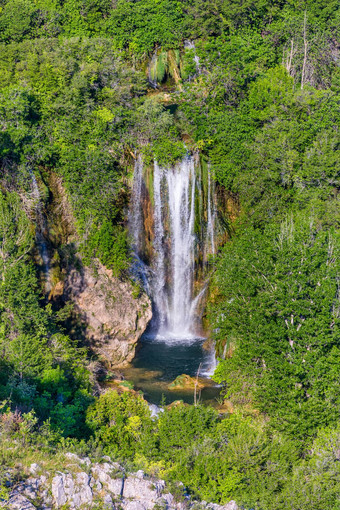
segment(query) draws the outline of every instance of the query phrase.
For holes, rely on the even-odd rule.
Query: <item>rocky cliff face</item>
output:
[[[238,510],[237,504],[233,500],[223,506],[211,503],[193,501],[186,493],[183,485],[179,485],[182,490],[177,491],[176,496],[170,493],[164,481],[150,478],[141,471],[127,475],[123,468],[108,457],[103,457],[100,462],[92,463],[89,458],[81,458],[72,453],[66,453],[63,471],[56,471],[54,475],[45,471],[37,464],[32,464],[29,470],[31,475],[23,481],[15,482],[10,480],[12,475],[8,472],[8,482],[12,489],[5,508],[12,510],[49,510],[61,508],[77,509],[138,510],[191,510]]]
[[[146,328],[152,316],[151,303],[146,294],[138,294],[138,289],[134,288],[131,282],[119,280],[113,276],[112,272],[98,261],[93,261],[91,267],[83,267],[78,253],[76,259],[69,260],[69,253],[76,249],[80,241],[75,226],[75,219],[67,193],[60,178],[52,173],[45,176],[46,184],[40,178],[39,187],[47,190],[41,201],[41,213],[44,217],[46,228],[44,234],[48,247],[47,251],[49,279],[51,286],[48,293],[48,299],[57,307],[73,301],[77,319],[77,331],[74,336],[79,339],[78,331],[81,330],[84,341],[92,351],[98,354],[102,361],[111,368],[125,365],[133,359],[136,344]]]
[[[152,316],[151,304],[150,300],[146,294],[138,295],[132,284],[128,281],[123,282],[113,276],[112,272],[97,261],[92,268],[85,267],[80,272],[73,268],[67,276],[64,287],[66,298],[71,300],[75,304],[75,308],[86,328],[86,337],[90,348],[94,351],[112,368],[125,365],[133,359],[137,342],[145,330]]]

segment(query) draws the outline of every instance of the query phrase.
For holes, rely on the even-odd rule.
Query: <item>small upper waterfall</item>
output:
[[[184,48],[190,50],[194,50],[194,55],[193,59],[195,63],[196,68],[196,72],[198,75],[201,74],[202,71],[199,57],[198,56],[196,53],[196,49],[194,41],[193,41],[188,40],[184,41]]]
[[[133,199],[129,215],[129,227],[130,233],[132,237],[133,243],[133,247],[136,253],[138,253],[140,249],[141,244],[142,226],[142,206],[141,208],[142,195],[143,163],[139,154],[135,162],[134,174],[133,189]]]
[[[146,172],[139,156],[135,163],[132,197],[129,218],[130,232],[136,259],[135,268],[154,304],[154,326],[159,337],[182,339],[196,337],[194,324],[196,308],[204,294],[207,285],[195,292],[195,278],[199,253],[202,252],[201,260],[206,260],[208,254],[215,252],[215,222],[214,189],[209,166],[206,174],[204,218],[197,215],[202,214],[202,181],[201,170],[195,162],[195,158],[188,155],[179,163],[173,167],[161,168],[155,160],[150,176],[150,168]],[[151,247],[145,248],[145,237],[150,238]],[[145,233],[148,226],[148,236]]]

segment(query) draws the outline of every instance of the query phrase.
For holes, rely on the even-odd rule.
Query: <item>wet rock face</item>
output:
[[[75,307],[86,327],[86,335],[90,348],[101,356],[103,360],[109,364],[111,368],[125,365],[133,359],[136,344],[143,333],[152,317],[151,303],[146,293],[134,298],[134,289],[130,281],[123,282],[113,276],[112,271],[96,261],[96,266],[92,268],[83,268],[82,273],[74,269],[69,272],[65,287],[66,297],[74,302]]]
[[[13,489],[5,508],[12,510],[47,510],[68,508],[73,509],[84,509],[98,508],[116,510],[150,510],[154,509],[183,510],[239,510],[234,500],[223,506],[210,503],[193,501],[186,493],[182,484],[183,494],[180,500],[169,492],[163,480],[150,479],[141,471],[127,475],[119,464],[111,461],[110,457],[103,457],[101,462],[93,463],[87,458],[81,458],[74,454],[68,452],[65,456],[69,462],[63,472],[57,471],[53,476],[46,472],[38,477],[38,473],[43,470],[36,464],[31,466],[30,472],[35,474],[36,478],[31,477],[17,484]]]

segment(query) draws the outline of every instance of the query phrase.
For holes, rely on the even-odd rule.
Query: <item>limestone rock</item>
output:
[[[223,506],[222,506],[221,510],[239,510],[239,508],[235,501],[232,500],[227,504]]]
[[[92,468],[92,474],[96,480],[100,482],[104,489],[108,490],[117,497],[121,495],[123,484],[123,480],[121,477],[117,478],[114,478],[114,472],[118,470],[119,464],[113,464],[105,463],[103,464],[95,464]]]
[[[35,510],[35,507],[27,498],[20,494],[17,493],[12,495],[10,499],[8,504],[8,508],[15,510]]]
[[[142,503],[138,501],[129,501],[124,504],[124,510],[148,510],[149,507]]]
[[[167,492],[166,485],[163,480],[150,480],[146,474],[141,470],[129,475],[125,479],[124,470],[120,465],[111,461],[109,457],[102,458],[106,462],[91,463],[90,459],[85,458],[89,463],[89,473],[79,470],[85,460],[72,453],[64,454],[69,460],[73,461],[72,472],[57,472],[51,482],[48,473],[35,478],[31,477],[16,484],[6,507],[10,510],[33,510],[37,507],[41,510],[49,510],[61,508],[78,509],[88,509],[99,506],[107,510],[152,510],[156,509],[173,510],[239,510],[235,501],[231,501],[223,506],[212,503],[193,501],[189,496],[185,496],[185,501],[177,503],[173,495]],[[182,487],[184,496],[186,489],[180,481],[178,487]]]
[[[123,366],[133,359],[135,351],[135,345],[145,330],[152,316],[151,303],[147,295],[143,294],[136,299],[133,296],[133,288],[130,282],[123,282],[113,276],[112,271],[96,261],[96,269],[84,268],[82,274],[74,269],[70,271],[65,286],[65,295],[75,303],[76,309],[81,316],[87,326],[87,336],[89,340],[90,347],[113,367]]]
[[[89,458],[88,457],[82,458],[75,454],[70,452],[65,453],[65,457],[72,461],[73,461],[78,464],[85,464],[86,466],[90,466],[91,464],[91,462]]]
[[[113,503],[112,498],[109,494],[106,494],[103,499],[103,504],[105,509],[111,510],[115,510],[115,507]]]
[[[39,470],[41,469],[39,465],[36,463],[32,463],[29,469],[30,473],[34,475],[36,475]]]
[[[52,494],[56,507],[58,508],[66,504],[67,499],[64,487],[63,475],[58,475],[53,478],[52,483]]]

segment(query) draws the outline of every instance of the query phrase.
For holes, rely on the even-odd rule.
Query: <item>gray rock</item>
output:
[[[106,494],[103,499],[103,504],[105,509],[111,510],[115,510],[115,507],[112,500],[111,496],[108,494]]]
[[[109,475],[115,470],[121,467],[117,464],[112,464],[105,463],[101,464],[95,464],[92,468],[92,474],[94,478],[102,484],[103,488],[109,491],[116,496],[120,496],[122,488],[122,478],[113,478]]]
[[[96,481],[95,484],[95,489],[98,491],[100,491],[103,487],[100,481]]]
[[[89,458],[87,457],[82,458],[75,454],[70,452],[66,452],[65,457],[79,464],[85,464],[86,466],[90,466],[91,464],[91,462]]]
[[[36,491],[33,490],[32,487],[28,486],[29,487],[25,487],[24,491],[23,489],[23,494],[24,496],[29,498],[30,499],[36,499],[37,495]]]
[[[40,498],[44,503],[45,505],[50,506],[52,505],[53,501],[53,500],[49,493],[48,489],[46,489],[40,492]]]
[[[134,500],[141,503],[145,509],[152,509],[154,505],[161,494],[165,484],[160,481],[154,484],[149,481],[135,477],[136,476],[131,476],[126,479],[124,485],[124,490],[123,494],[124,498],[128,498]]]
[[[129,501],[123,504],[123,509],[126,510],[147,510],[149,507],[142,503],[138,501]]]
[[[72,497],[71,502],[74,507],[77,508],[83,505],[92,505],[93,495],[90,485],[91,478],[85,472],[81,472],[76,475],[76,489]]]
[[[39,470],[41,470],[41,467],[36,463],[32,463],[29,469],[30,473],[34,475],[36,475]]]
[[[79,485],[83,485],[88,486],[90,482],[90,478],[88,474],[84,472],[79,472],[81,473],[77,473],[76,478],[76,483]]]
[[[41,475],[39,479],[41,485],[45,485],[47,481],[47,477],[45,475]]]
[[[8,504],[8,508],[15,510],[35,510],[36,507],[25,497],[23,495],[16,493],[14,493],[10,498]]]
[[[168,493],[162,496],[162,498],[165,502],[166,504],[166,508],[173,508],[175,505],[174,498],[172,494]]]
[[[231,500],[230,502],[225,505],[219,508],[222,510],[239,510],[239,508],[235,501]]]
[[[58,475],[53,478],[52,483],[52,494],[56,507],[58,508],[62,506],[66,503],[67,499],[64,487],[63,475]]]
[[[74,494],[75,486],[75,484],[72,475],[68,473],[69,474],[63,475],[63,481],[64,489],[66,496],[70,497]]]

